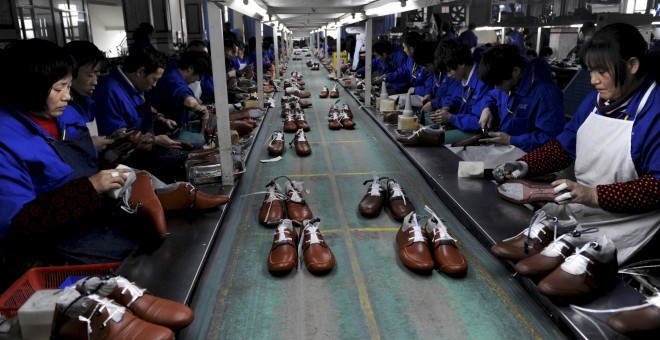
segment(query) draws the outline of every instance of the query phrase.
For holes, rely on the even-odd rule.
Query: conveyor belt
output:
[[[265,144],[273,131],[283,129],[278,107],[266,116],[248,162],[248,168],[232,198],[232,204],[225,214],[219,234],[191,302],[196,314],[195,322],[179,334],[182,339],[347,338],[401,339],[416,338],[560,338],[562,334],[514,279],[460,223],[448,210],[419,173],[372,119],[358,109],[359,105],[341,88],[341,100],[351,105],[357,125],[356,130],[331,131],[327,127],[327,112],[335,99],[317,99],[323,85],[332,85],[325,71],[310,71],[302,61],[289,62],[289,72],[297,68],[305,75],[306,89],[312,92],[313,107],[305,110],[312,131],[307,134],[313,154],[304,158],[297,156],[293,149],[287,149],[280,162],[259,163],[268,157]],[[361,182],[371,178],[371,171],[398,180],[422,216],[424,204],[428,205],[445,220],[469,264],[467,277],[456,279],[436,272],[428,276],[416,274],[404,267],[398,259],[395,238],[399,225],[385,211],[376,219],[364,219],[357,211],[357,205],[367,189]],[[304,268],[279,278],[268,274],[266,262],[273,238],[273,230],[259,225],[257,218],[264,194],[248,195],[263,190],[269,181],[281,175],[304,182],[305,198],[315,215],[321,218],[321,230],[337,261],[336,267],[327,276],[314,276]],[[285,134],[286,143],[290,142],[294,134]]]

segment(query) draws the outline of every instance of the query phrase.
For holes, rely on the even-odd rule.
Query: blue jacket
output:
[[[394,74],[390,73],[387,74],[386,79],[388,83],[394,82],[395,83],[400,83],[407,82],[411,87],[415,87],[414,95],[425,96],[432,87],[433,78],[431,73],[427,71],[424,67],[417,65],[413,60],[413,58],[409,57],[404,67],[400,67]]]
[[[633,120],[631,143],[631,156],[639,177],[649,174],[660,180],[660,119],[657,118],[660,111],[660,90],[657,86],[651,93],[645,106],[636,117],[636,113],[643,96],[654,80],[650,75],[631,98],[627,108],[622,112],[611,118]],[[557,138],[572,159],[576,159],[576,145],[577,131],[591,113],[596,105],[597,93],[595,91],[586,97],[564,130]],[[603,115],[598,110],[596,114]]]
[[[434,111],[443,107],[442,103],[446,96],[452,94],[455,90],[455,89],[460,87],[461,83],[457,81],[450,77],[446,76],[446,74],[441,74],[442,78],[440,80],[435,73],[432,77],[432,84],[431,93],[433,93],[432,108]]]
[[[511,144],[527,152],[544,144],[558,135],[563,131],[565,124],[563,101],[563,95],[560,89],[549,79],[537,76],[537,71],[532,64],[528,64],[524,72],[523,78],[515,91],[506,92],[495,89],[489,93],[495,99],[497,104],[500,130],[509,134]],[[483,103],[480,108],[484,107]]]
[[[455,87],[454,92],[450,95],[444,98],[442,107],[449,107],[452,114],[450,119],[450,123],[462,131],[476,131],[481,128],[479,121],[483,107],[489,107],[494,110],[496,105],[492,100],[486,103],[482,101],[492,98],[486,95],[494,88],[487,85],[478,78],[478,65],[475,65],[465,86],[461,82],[455,81],[461,85]]]
[[[200,79],[201,91],[202,89],[201,99],[203,103],[213,103],[215,102],[214,91],[214,82],[213,84],[214,79],[213,76],[202,76]]]
[[[142,92],[137,90],[120,72],[118,68],[115,68],[105,77],[100,81],[93,94],[92,97],[96,105],[93,109],[97,122],[99,135],[110,135],[119,128],[134,128],[144,133],[149,132],[153,132],[153,119],[150,105],[145,99]]]
[[[148,94],[149,102],[158,112],[163,113],[166,117],[175,121],[180,125],[188,123],[188,113],[183,104],[186,98],[190,97],[194,97],[194,93],[181,74],[178,67],[168,67],[153,89]]]
[[[472,31],[470,30],[466,30],[460,34],[458,38],[458,42],[461,43],[468,45],[470,48],[474,48],[477,46],[478,42],[478,38],[476,34]]]
[[[94,112],[94,108],[95,104],[93,100],[90,96],[80,96],[74,95],[75,100],[72,100],[68,102],[67,110],[73,110],[79,114],[83,120],[87,122],[91,122],[95,119]]]
[[[13,218],[22,208],[25,204],[33,200],[38,196],[61,186],[74,179],[72,168],[63,161],[46,140],[54,141],[54,138],[26,116],[11,107],[0,107],[0,165],[0,238],[4,238]],[[85,127],[85,123],[75,111],[66,109],[60,117],[56,119],[60,133],[61,139],[67,139],[81,134],[80,127]]]
[[[256,64],[257,66],[256,58],[256,51],[251,51],[248,58],[250,64],[251,64],[255,65],[255,71],[256,73]],[[263,68],[264,72],[267,72],[270,68],[270,62],[268,61],[266,57],[262,56],[262,60]]]

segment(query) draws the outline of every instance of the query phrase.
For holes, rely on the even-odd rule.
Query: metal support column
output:
[[[373,37],[372,39],[373,22],[372,18],[368,18],[365,25],[365,46],[366,51],[365,56],[365,71],[364,78],[365,84],[364,107],[371,107],[371,98],[372,76],[372,48],[373,42],[372,44]]]
[[[255,60],[257,72],[258,103],[260,108],[264,108],[264,102],[263,83],[264,79],[263,60],[263,48],[262,44],[263,26],[262,22],[256,19],[255,24],[255,29],[256,51],[256,60]]]
[[[273,38],[274,42],[275,66],[275,74],[273,75],[273,79],[275,80],[279,79],[279,73],[280,67],[279,56],[278,35],[278,28],[276,25],[273,30],[274,37]]]
[[[341,57],[340,59],[341,45],[340,39],[341,33],[341,25],[337,26],[336,47],[336,74],[338,79],[341,78]]]
[[[327,31],[327,27],[324,31],[324,58],[328,58],[328,48]]]

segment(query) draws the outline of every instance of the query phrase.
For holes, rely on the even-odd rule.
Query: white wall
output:
[[[122,6],[107,6],[103,5],[89,4],[88,8],[92,33],[92,41],[101,51],[105,52],[107,57],[115,57],[119,56],[117,46],[123,43],[123,49],[126,50],[127,46],[125,39],[126,35],[122,10]]]

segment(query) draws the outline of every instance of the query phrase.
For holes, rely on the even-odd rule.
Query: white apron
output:
[[[596,114],[597,109],[596,107],[577,131],[576,146],[575,176],[578,183],[592,188],[598,185],[630,181],[638,178],[636,170],[631,156],[631,141],[633,121],[607,118]],[[607,212],[600,208],[596,208],[574,203],[562,206],[552,203],[544,206],[541,210],[559,218],[573,214],[579,223],[578,229],[597,228],[597,233],[583,233],[583,237],[597,239],[604,235],[611,239],[617,247],[619,264],[623,263],[649,242],[660,227],[660,210],[642,214],[620,214]],[[635,119],[638,117],[652,91],[655,87],[655,82],[646,92],[639,105]]]

